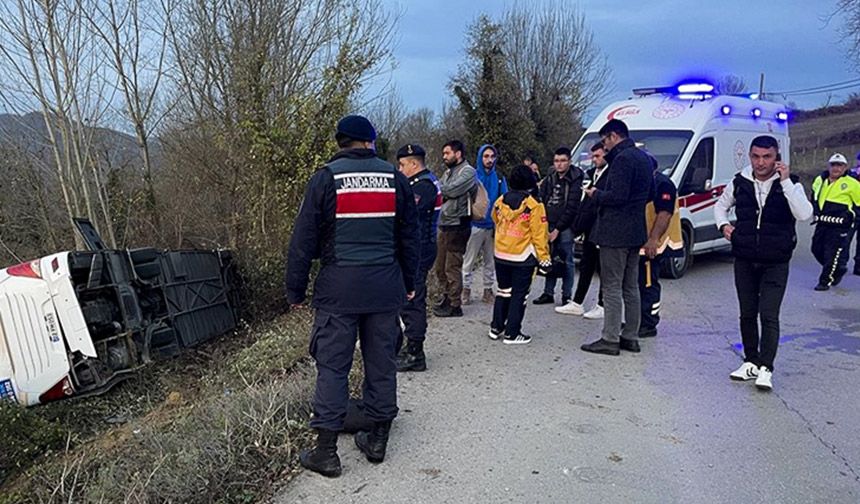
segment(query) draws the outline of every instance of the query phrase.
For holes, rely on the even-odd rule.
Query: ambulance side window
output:
[[[680,195],[705,192],[709,190],[708,181],[713,180],[714,160],[714,137],[701,139],[688,164],[679,194]]]

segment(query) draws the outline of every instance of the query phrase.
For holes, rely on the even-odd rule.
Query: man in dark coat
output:
[[[609,355],[619,355],[621,349],[633,352],[639,352],[638,332],[640,323],[640,296],[638,282],[639,270],[639,249],[648,239],[645,218],[645,205],[653,196],[652,165],[649,156],[637,147],[629,135],[627,126],[621,120],[611,119],[598,131],[608,152],[606,157],[609,167],[605,191],[590,187],[585,193],[598,203],[598,215],[593,232],[593,240],[600,248],[601,281],[603,285],[605,315],[601,339],[581,347],[584,351]]]

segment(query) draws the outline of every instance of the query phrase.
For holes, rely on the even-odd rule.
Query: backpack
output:
[[[490,204],[488,194],[482,183],[476,181],[476,187],[475,194],[472,196],[470,204],[471,217],[473,221],[480,221],[485,218]]]

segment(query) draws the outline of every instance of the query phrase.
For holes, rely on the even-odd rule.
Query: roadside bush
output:
[[[21,408],[10,402],[0,401],[0,485],[11,474],[21,468],[28,466],[39,457],[50,455],[52,451],[62,451],[65,444],[66,438],[63,429],[56,424],[48,421],[37,415],[33,411]]]

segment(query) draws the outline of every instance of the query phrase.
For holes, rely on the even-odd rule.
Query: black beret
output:
[[[365,117],[358,115],[349,115],[342,118],[337,125],[337,133],[358,141],[366,141],[370,142],[376,140],[377,136],[375,129],[369,120]]]
[[[406,144],[398,150],[396,155],[397,159],[413,156],[420,157],[426,157],[426,152],[420,145],[416,144]]]

